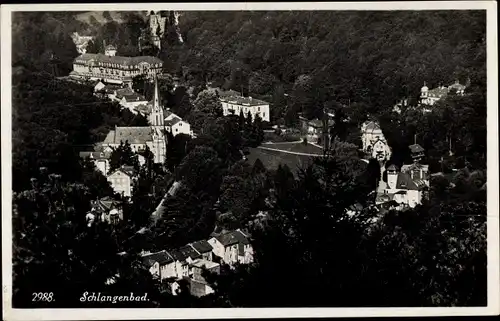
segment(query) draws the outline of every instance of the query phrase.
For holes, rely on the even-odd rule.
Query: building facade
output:
[[[111,152],[108,151],[104,152],[89,151],[85,151],[79,153],[80,158],[84,158],[85,159],[87,158],[93,162],[97,169],[98,170],[105,176],[108,174],[109,168],[109,161],[111,156]]]
[[[380,162],[384,161],[389,160],[391,154],[391,150],[386,140],[378,123],[371,121],[367,121],[362,125],[361,129],[361,133],[362,147],[364,152],[370,157],[376,159]]]
[[[449,87],[441,86],[433,89],[429,89],[425,84],[421,89],[420,100],[420,104],[432,106],[438,101],[446,97],[450,92],[455,91],[457,95],[464,95],[466,86],[461,84],[457,79],[454,84],[447,86]]]
[[[253,249],[247,235],[240,230],[236,230],[213,237],[207,241],[212,246],[214,255],[218,256],[226,263],[230,265],[237,263],[248,264],[253,262]]]
[[[219,97],[222,104],[223,112],[223,116],[232,115],[240,115],[241,111],[246,119],[247,116],[249,112],[254,120],[257,115],[264,121],[269,122],[270,120],[270,110],[269,103],[261,100],[255,99],[251,97],[244,97],[233,95],[228,96],[223,96]]]
[[[125,197],[132,197],[133,183],[135,179],[135,173],[134,169],[130,166],[123,166],[108,175],[107,174],[107,179],[110,183],[111,186],[115,192]]]
[[[101,145],[108,150],[112,150],[117,147],[122,143],[128,142],[134,152],[141,153],[148,147],[154,155],[154,163],[162,163],[165,161],[166,153],[166,138],[164,134],[165,125],[164,120],[163,107],[160,105],[158,87],[156,80],[155,83],[155,91],[149,119],[150,126],[139,127],[120,127],[116,126],[115,129],[110,131]]]
[[[131,86],[132,80],[135,76],[144,75],[151,80],[158,74],[162,73],[163,63],[159,58],[149,56],[127,57],[119,56],[115,56],[116,52],[116,48],[107,46],[105,54],[95,54],[85,53],[75,58],[73,64],[73,70],[70,74],[71,77],[82,79],[95,80],[103,80],[107,83],[121,84],[125,83]]]

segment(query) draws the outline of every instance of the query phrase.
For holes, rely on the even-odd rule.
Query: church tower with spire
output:
[[[149,121],[152,127],[157,128],[157,127],[163,129],[164,127],[164,118],[163,109],[161,105],[160,106],[159,92],[157,80],[155,76],[154,83],[154,94],[152,107],[151,112],[149,117]]]
[[[166,155],[166,138],[164,132],[165,129],[164,124],[164,117],[163,108],[160,103],[159,92],[157,80],[155,76],[154,83],[154,93],[153,102],[150,115],[149,116],[149,122],[152,130],[153,142],[153,152],[155,156],[155,163],[163,163],[165,159]]]

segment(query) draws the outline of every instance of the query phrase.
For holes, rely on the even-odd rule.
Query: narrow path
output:
[[[256,148],[272,151],[284,153],[297,155],[302,156],[321,157],[325,156],[322,154],[312,154],[296,152],[288,151],[272,148],[264,147],[260,146]]]
[[[304,141],[300,140],[296,140],[298,141],[286,142],[275,142],[277,143],[270,141],[261,143],[263,144],[261,145],[272,145],[277,144],[275,145],[288,144],[294,144],[301,143]]]

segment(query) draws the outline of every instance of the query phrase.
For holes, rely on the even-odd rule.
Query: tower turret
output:
[[[149,120],[152,127],[157,128],[159,128],[158,127],[163,129],[164,125],[164,119],[163,108],[160,104],[159,94],[159,90],[157,81],[157,77],[155,75],[154,82],[154,92],[152,108],[150,115],[150,119]]]
[[[421,96],[422,98],[427,97],[429,89],[426,85],[425,81],[424,84],[424,85],[421,89]]]

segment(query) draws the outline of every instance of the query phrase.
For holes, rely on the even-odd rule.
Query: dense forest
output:
[[[82,291],[117,293],[147,291],[151,299],[145,307],[419,306],[477,306],[486,304],[486,109],[485,12],[466,11],[414,12],[240,12],[182,12],[178,27],[185,42],[179,43],[170,18],[160,51],[150,47],[140,51],[138,37],[147,24],[143,13],[102,13],[102,20],[70,12],[20,13],[13,19],[13,72],[14,304],[18,307],[32,306],[31,292],[53,290],[59,301],[38,306],[78,307]],[[134,165],[139,171],[131,203],[124,208],[126,219],[119,227],[99,225],[87,229],[84,219],[93,199],[111,194],[108,182],[87,162],[78,160],[76,152],[101,140],[114,125],[146,125],[146,119],[121,110],[117,104],[95,97],[89,85],[66,82],[52,77],[54,61],[60,76],[67,74],[77,53],[70,35],[76,31],[97,37],[89,49],[99,53],[102,40],[117,46],[120,55],[157,54],[165,61],[165,72],[182,80],[174,91],[171,79],[160,81],[164,103],[192,124],[199,134],[195,140],[181,135],[169,138],[166,170],[154,168],[149,160],[141,167],[126,144],[113,157],[113,166]],[[272,122],[294,125],[299,112],[310,118],[321,117],[324,106],[335,109],[336,125],[329,155],[301,169],[297,178],[286,165],[270,171],[258,160],[252,165],[242,159],[241,150],[259,145],[263,141],[261,119],[250,120],[243,115],[224,117],[215,95],[203,90],[208,82],[217,87],[236,90],[271,102]],[[167,249],[206,237],[216,228],[245,228],[251,231],[256,263],[231,269],[223,265],[221,276],[206,275],[216,293],[200,299],[191,297],[185,287],[176,298],[141,265],[138,255],[147,243],[153,249]],[[378,119],[393,151],[392,163],[406,162],[408,145],[416,141],[424,147],[433,172],[444,172],[431,178],[430,197],[421,206],[402,212],[374,212],[372,191],[380,177],[372,165],[361,162],[358,155],[359,125],[368,118]],[[471,82],[464,97],[451,95],[426,114],[412,107],[393,113],[394,104],[407,97],[413,107],[424,82],[431,88],[456,81]],[[183,182],[179,191],[167,204],[156,225],[141,236],[135,231],[150,223],[149,217],[174,179]],[[152,89],[141,79],[134,79],[134,87],[150,94]],[[267,212],[267,221],[254,219],[259,212]],[[348,215],[355,205],[363,208],[355,215]]]
[[[463,84],[468,76],[474,84],[485,80],[485,13],[470,11],[412,11],[368,12],[332,11],[298,12],[241,12],[229,13],[211,12],[183,12],[178,22],[185,43],[167,43],[163,52],[167,66],[172,63],[171,72],[186,66],[192,71],[223,85],[224,81],[239,80],[232,83],[234,89],[240,91],[243,84],[243,92],[266,97],[275,104],[275,115],[279,115],[284,93],[291,94],[291,107],[305,109],[312,114],[317,113],[325,101],[332,100],[345,104],[354,103],[364,104],[370,113],[377,113],[391,107],[403,97],[416,98],[425,81],[431,89],[441,84],[451,84],[458,78]],[[298,100],[298,94],[304,91],[308,94]]]
[[[14,190],[21,190],[30,186],[30,178],[37,172],[40,167],[46,167],[51,171],[64,175],[64,179],[74,180],[79,174],[78,152],[82,150],[91,150],[94,144],[103,140],[111,128],[124,125],[137,126],[147,125],[147,121],[143,116],[133,114],[127,110],[121,110],[121,106],[116,103],[99,99],[93,95],[93,87],[59,80],[47,73],[34,73],[27,70],[19,70],[13,79],[13,99],[12,118],[13,162]]]

